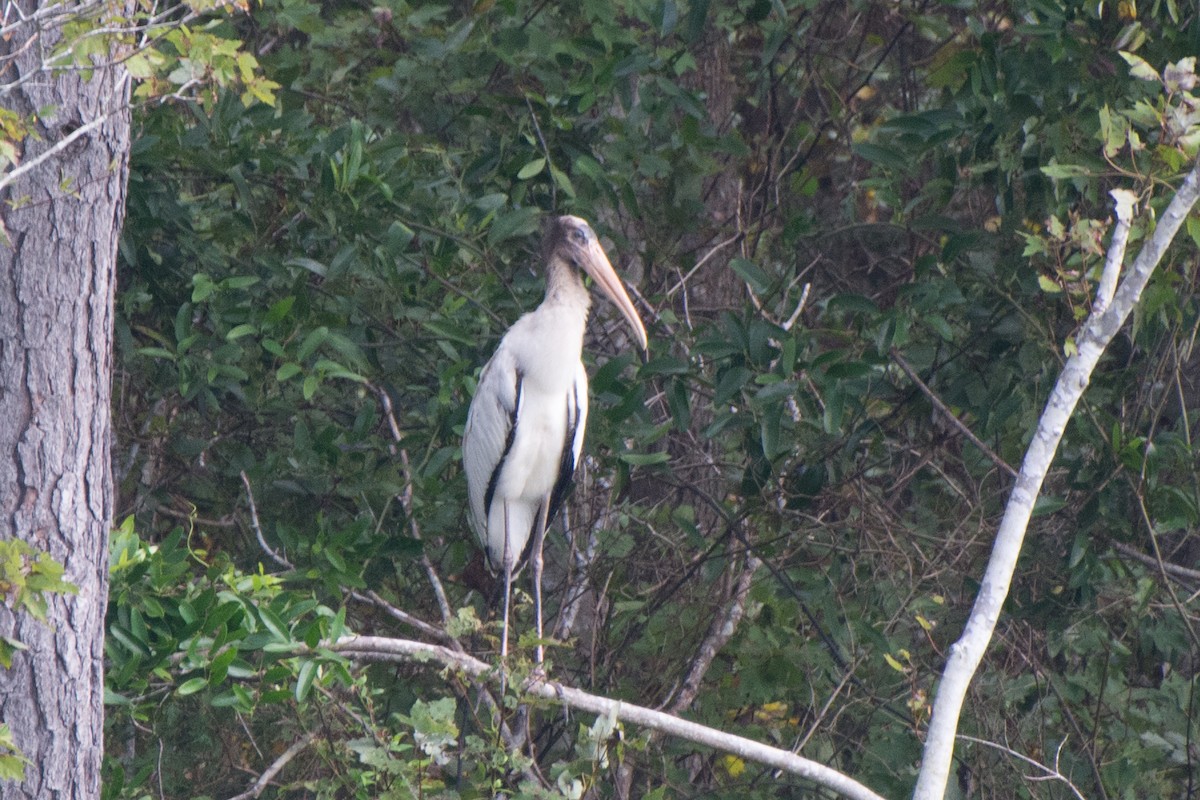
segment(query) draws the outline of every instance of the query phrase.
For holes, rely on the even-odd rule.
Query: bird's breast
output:
[[[570,387],[550,393],[540,391],[528,381],[523,385],[523,398],[512,447],[497,485],[496,496],[539,502],[549,494],[556,482],[567,437],[567,418]]]

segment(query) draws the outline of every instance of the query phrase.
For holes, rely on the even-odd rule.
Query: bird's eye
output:
[[[585,230],[578,228],[574,228],[571,232],[571,239],[578,245],[586,245],[588,240],[587,232]]]

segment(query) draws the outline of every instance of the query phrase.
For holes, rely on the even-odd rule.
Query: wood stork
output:
[[[557,216],[544,221],[542,251],[546,274],[545,297],[537,309],[522,316],[505,334],[483,370],[468,413],[462,448],[468,487],[471,525],[485,551],[489,568],[504,575],[504,596],[501,656],[506,657],[512,579],[527,556],[532,561],[537,637],[542,639],[541,581],[543,536],[569,490],[582,447],[588,408],[587,376],[581,360],[582,343],[591,302],[580,271],[587,273],[624,316],[644,352],[648,339],[641,320],[589,223],[576,216]],[[536,658],[541,664],[543,651],[539,643]]]

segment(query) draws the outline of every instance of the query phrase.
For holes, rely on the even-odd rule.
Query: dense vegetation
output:
[[[1007,489],[1102,264],[1111,188],[1131,188],[1144,205],[1133,246],[1196,146],[1193,62],[1200,25],[1184,4],[1031,0],[992,4],[807,0],[421,3],[266,0],[245,16],[220,18],[211,30],[244,43],[279,89],[274,107],[230,91],[139,109],[118,295],[117,516],[109,613],[108,797],[231,797],[295,744],[300,747],[263,796],[349,798],[613,795],[621,763],[637,797],[792,797],[802,790],[734,757],[540,708],[531,716],[537,770],[505,750],[471,687],[431,667],[363,668],[317,646],[347,630],[431,639],[391,608],[447,630],[471,652],[494,658],[496,618],[461,577],[473,555],[457,448],[476,376],[506,326],[541,299],[535,234],[541,213],[555,209],[589,218],[637,295],[652,336],[648,361],[633,355],[610,308],[598,303],[589,338],[592,402],[586,462],[561,533],[549,538],[555,611],[572,605],[565,587],[585,588],[569,639],[550,650],[554,678],[628,702],[673,708],[713,626],[735,607],[746,613],[682,711],[699,721],[802,752],[896,798],[911,791],[937,675],[970,607]],[[1163,797],[1194,796],[1197,530],[1196,258],[1190,240],[1158,274],[1068,430],[995,641],[962,721],[957,790],[977,797]],[[522,604],[516,630],[532,627]]]

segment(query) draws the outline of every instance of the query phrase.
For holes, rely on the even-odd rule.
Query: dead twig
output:
[[[893,359],[926,397],[940,414],[993,462],[1010,476],[1014,478],[1018,475],[1017,471],[977,437],[921,379],[896,348],[892,347],[889,352]]]
[[[228,800],[254,800],[260,796],[270,783],[283,768],[301,752],[309,746],[317,737],[317,733],[311,732],[297,741],[277,758],[259,777],[247,791],[232,797]]]

